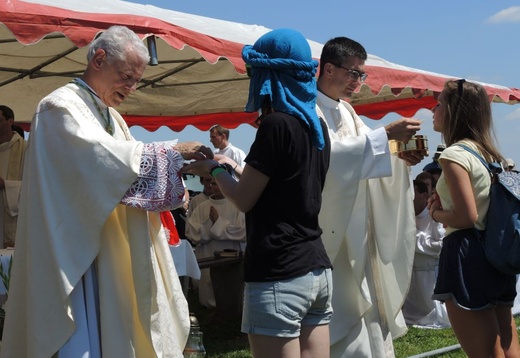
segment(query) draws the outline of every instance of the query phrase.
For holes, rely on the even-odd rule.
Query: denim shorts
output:
[[[432,299],[443,301],[453,299],[455,304],[461,308],[468,310],[481,310],[498,305],[512,306],[516,295],[516,276],[503,273],[498,271],[487,261],[482,243],[476,229],[463,229],[453,232],[444,238],[439,261],[439,271]]]
[[[332,311],[331,299],[332,295],[332,280],[331,269],[320,268],[312,271],[305,275],[287,280],[268,282],[245,282],[244,304],[241,329],[243,333],[280,337],[299,337],[301,326],[325,325],[330,322]]]

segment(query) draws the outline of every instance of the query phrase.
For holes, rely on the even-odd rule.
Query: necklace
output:
[[[109,110],[109,107],[106,108],[106,116],[103,112],[99,106],[97,102],[91,89],[89,88],[80,81],[76,79],[75,79],[71,82],[77,85],[84,90],[89,94],[98,112],[102,118],[105,123],[105,131],[111,135],[115,134],[114,133],[114,129],[111,122],[111,118]]]

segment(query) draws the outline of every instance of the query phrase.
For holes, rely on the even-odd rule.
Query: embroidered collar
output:
[[[71,83],[73,83],[87,92],[90,96],[99,114],[102,118],[105,124],[105,131],[111,135],[115,134],[114,133],[114,129],[112,123],[108,105],[106,111],[106,115],[101,109],[97,101],[99,97],[84,81],[76,77]]]

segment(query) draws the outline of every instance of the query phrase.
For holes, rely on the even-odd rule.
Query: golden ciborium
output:
[[[424,151],[426,157],[428,154],[428,140],[426,136],[422,135],[415,135],[407,142],[395,140],[389,140],[389,146],[391,154],[396,154],[400,152],[403,152],[415,150],[419,150]]]

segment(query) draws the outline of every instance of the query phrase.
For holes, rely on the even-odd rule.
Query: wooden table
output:
[[[210,269],[210,273],[216,305],[216,312],[224,317],[233,318],[241,317],[243,303],[244,281],[244,255],[235,257],[215,257],[201,258],[197,260],[199,264],[200,269]]]
[[[244,258],[242,254],[241,256],[233,257],[209,257],[197,259],[198,264],[200,269],[204,269],[209,268],[227,266],[225,265],[230,265],[242,262],[244,261]]]

